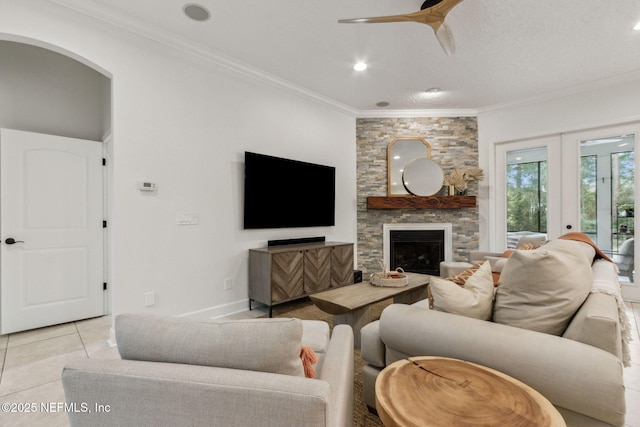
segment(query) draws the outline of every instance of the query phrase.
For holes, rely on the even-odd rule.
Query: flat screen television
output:
[[[299,227],[335,226],[335,167],[321,165],[249,152],[245,152],[244,219],[244,229],[290,228]]]

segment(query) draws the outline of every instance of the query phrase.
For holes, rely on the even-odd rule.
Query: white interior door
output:
[[[3,334],[97,316],[104,314],[103,265],[103,222],[102,143],[5,129],[0,132],[0,232],[2,239],[0,246],[0,332]]]

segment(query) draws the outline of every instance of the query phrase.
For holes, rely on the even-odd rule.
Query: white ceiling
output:
[[[177,42],[213,56],[225,58],[260,75],[266,75],[356,112],[367,113],[397,110],[479,110],[604,86],[618,82],[640,79],[640,32],[632,29],[640,20],[640,0],[464,0],[449,13],[447,20],[456,40],[456,53],[449,57],[443,52],[430,27],[415,23],[363,24],[338,24],[337,19],[406,13],[419,10],[422,0],[161,0],[51,0],[153,37]],[[208,22],[196,22],[186,18],[181,9],[186,3],[199,3],[213,14]],[[420,92],[437,86],[444,91],[440,96],[430,99]],[[351,69],[356,61],[367,61],[369,68],[362,73]],[[389,107],[375,107],[380,100],[390,102]]]

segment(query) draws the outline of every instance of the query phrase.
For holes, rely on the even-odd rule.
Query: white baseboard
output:
[[[634,284],[622,284],[621,286],[622,290],[622,294],[623,300],[627,301],[640,302],[640,285]]]
[[[188,313],[179,314],[178,317],[187,317],[197,319],[209,319],[222,317],[249,310],[249,300],[246,299],[236,301]]]
[[[115,334],[115,330],[114,327],[111,327],[110,329],[109,338],[106,343],[110,346],[108,347],[116,347],[117,345]]]

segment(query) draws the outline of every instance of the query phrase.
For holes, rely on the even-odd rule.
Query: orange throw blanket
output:
[[[579,241],[580,242],[586,243],[590,245],[595,249],[596,253],[594,259],[602,258],[603,259],[610,262],[613,262],[608,256],[604,254],[586,234],[579,232],[569,232],[559,237],[559,239]]]
[[[318,361],[317,356],[313,350],[309,346],[302,345],[300,356],[303,364],[305,376],[307,378],[315,378],[315,370],[312,365]]]

